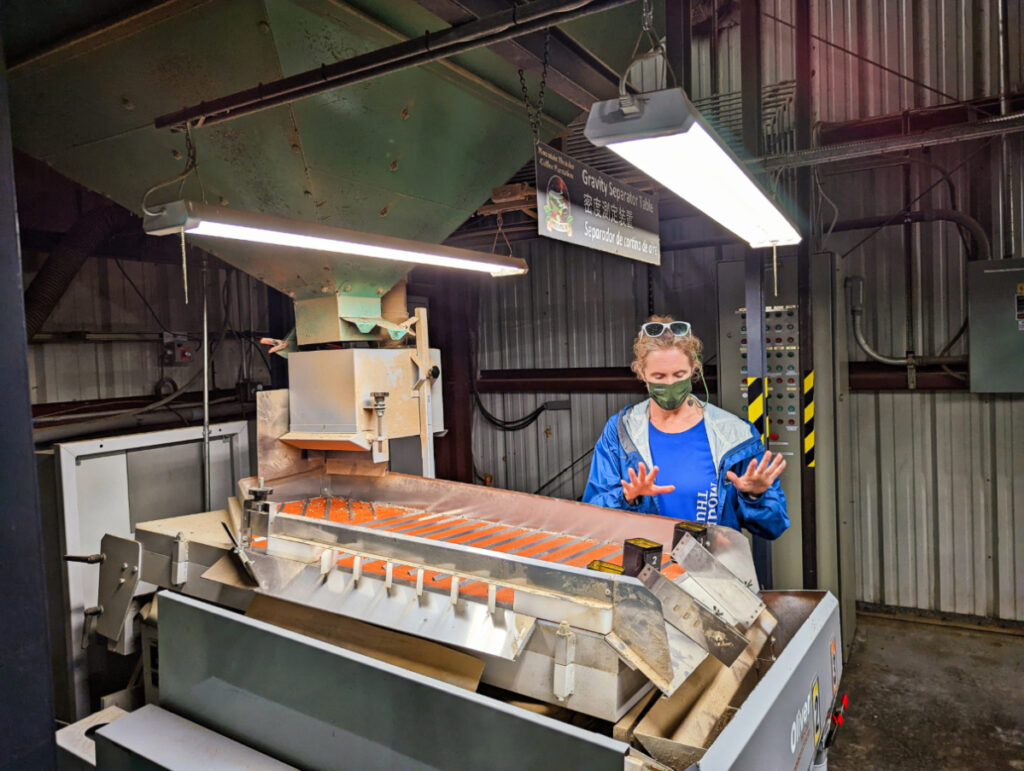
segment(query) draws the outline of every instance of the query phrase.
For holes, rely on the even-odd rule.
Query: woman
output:
[[[595,448],[584,501],[596,505],[746,529],[762,538],[777,539],[789,526],[785,497],[778,480],[786,464],[781,455],[766,452],[753,425],[692,395],[692,377],[701,374],[701,341],[690,333],[689,323],[653,315],[642,327],[635,342],[632,369],[647,386],[650,399],[624,409],[609,419]]]

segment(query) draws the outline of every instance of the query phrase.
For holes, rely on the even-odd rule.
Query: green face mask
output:
[[[671,411],[680,407],[692,393],[692,380],[688,378],[669,384],[661,384],[647,383],[648,393],[658,406],[666,410]]]

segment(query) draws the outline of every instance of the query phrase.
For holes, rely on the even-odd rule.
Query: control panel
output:
[[[799,453],[800,405],[799,360],[799,342],[796,305],[767,305],[765,313],[765,332],[767,375],[765,402],[765,427],[771,450],[783,453],[787,458]],[[748,402],[747,381],[748,377],[747,354],[748,327],[746,308],[737,308],[732,315],[739,320],[739,350],[741,363],[739,378],[740,404],[746,406]]]

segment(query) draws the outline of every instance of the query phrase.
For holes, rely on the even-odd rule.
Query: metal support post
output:
[[[762,99],[761,68],[761,31],[760,0],[741,0],[740,8],[741,75],[742,133],[743,145],[749,155],[755,158],[760,156]]]
[[[208,330],[208,268],[206,256],[202,264],[202,296],[203,300],[202,317],[203,375],[203,448],[204,510],[211,511],[211,469],[210,446],[210,404],[209,399],[210,385],[209,381],[210,363],[209,337]]]
[[[765,412],[767,363],[766,358],[764,291],[763,283],[764,277],[761,254],[755,250],[747,250],[745,257],[745,285],[747,340],[747,360],[748,374],[746,383],[748,404],[747,417],[756,427],[767,447],[768,443]],[[758,581],[762,588],[773,588],[771,542],[754,535],[753,540],[753,554]]]
[[[0,434],[4,439],[0,453],[4,481],[3,537],[0,541],[0,564],[4,567],[5,589],[0,597],[0,651],[4,651],[0,677],[0,714],[2,763],[11,768],[56,768],[52,670],[48,639],[42,525],[33,442],[27,363],[28,354],[12,148],[5,60],[0,40],[0,264],[5,280],[0,283],[0,332],[5,344],[5,364],[0,370],[0,390],[4,395],[5,406],[0,411]]]
[[[667,56],[670,66],[676,77],[678,86],[682,88],[690,99],[693,100],[692,81],[692,43],[691,20],[691,0],[670,0],[665,7]]]
[[[415,312],[416,322],[416,340],[418,375],[417,387],[420,395],[419,405],[422,475],[427,478],[435,478],[434,441],[432,419],[432,384],[435,377],[432,371],[433,367],[430,357],[427,312],[425,308],[417,308]]]
[[[805,589],[818,588],[815,468],[813,450],[814,441],[813,400],[815,330],[811,292],[811,256],[813,229],[811,221],[812,199],[811,168],[801,168],[796,171],[796,188],[799,223],[804,237],[797,248],[798,320],[800,345],[799,364],[802,386],[798,392],[801,397],[800,444],[802,451],[793,460],[800,463],[801,518],[803,585]],[[796,0],[796,49],[795,53],[796,73],[795,111],[797,150],[808,149],[811,144],[811,51],[810,0]],[[822,329],[831,329],[831,319],[822,319]]]
[[[1018,257],[1017,241],[1020,236],[1017,232],[1017,215],[1014,190],[1019,181],[1015,181],[1015,175],[1012,166],[1015,159],[1010,144],[1012,140],[1006,134],[1001,137],[1000,151],[1002,172],[1000,176],[1000,208],[1002,212],[1003,240],[1003,257]],[[1004,117],[1009,113],[1008,91],[1010,80],[1010,67],[1009,44],[1010,29],[1008,15],[1008,0],[997,0],[999,42],[998,47],[1000,113]]]

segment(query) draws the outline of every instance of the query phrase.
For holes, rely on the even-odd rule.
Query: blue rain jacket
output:
[[[766,451],[755,428],[749,423],[711,404],[705,404],[704,424],[707,431],[712,456],[718,475],[718,492],[717,523],[737,529],[745,528],[755,535],[772,540],[777,538],[790,526],[785,497],[778,478],[763,495],[755,497],[739,492],[726,477],[726,472],[731,470],[741,477],[751,459],[760,459]],[[637,469],[641,461],[650,469],[653,465],[649,439],[649,400],[627,407],[609,419],[595,447],[588,483],[583,496],[584,503],[642,513],[660,514],[660,495],[640,497],[630,505],[622,495],[621,480],[628,479],[628,468]]]

